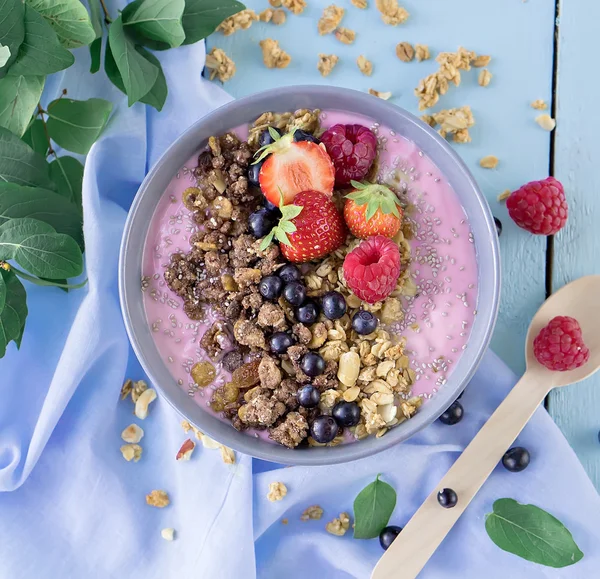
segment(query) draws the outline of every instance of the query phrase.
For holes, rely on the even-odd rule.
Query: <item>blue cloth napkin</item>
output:
[[[143,378],[141,370],[129,347],[120,313],[116,286],[118,249],[126,212],[145,173],[177,135],[205,113],[228,100],[227,94],[201,77],[205,48],[200,44],[160,54],[171,94],[161,114],[140,104],[127,109],[125,98],[100,74],[89,76],[85,52],[78,54],[76,66],[50,79],[44,97],[51,101],[66,87],[71,98],[105,97],[116,104],[111,122],[88,156],[84,179],[84,206],[88,286],[72,293],[28,286],[30,317],[20,353],[11,346],[0,366],[0,534],[0,579],[161,579],[182,577],[207,578],[367,578],[381,553],[377,540],[361,541],[325,533],[325,524],[344,511],[351,513],[354,496],[379,473],[398,490],[398,502],[391,522],[403,526],[516,381],[514,376],[489,352],[464,396],[465,419],[451,428],[437,423],[393,450],[350,464],[315,468],[282,468],[238,455],[235,466],[224,464],[219,452],[199,445],[190,462],[175,462],[175,455],[185,437],[178,414],[158,398],[145,422],[133,418],[131,401],[119,402],[119,393],[124,377]],[[518,441],[532,451],[531,467],[517,475],[498,468],[421,574],[424,579],[458,576],[467,579],[543,578],[590,579],[600,573],[600,499],[577,459],[544,410],[539,409]],[[574,566],[559,571],[535,565],[499,550],[484,533],[484,518],[495,498],[508,497],[545,508],[568,526],[586,557]],[[121,431],[133,421],[145,429],[141,462],[126,463],[119,452]],[[168,490],[172,504],[162,510],[145,505],[145,495],[153,489]],[[289,492],[282,501],[271,503],[266,498],[269,482],[285,482]],[[300,521],[302,510],[316,504],[325,509],[322,520]],[[174,543],[162,540],[160,530],[171,526],[177,531]]]

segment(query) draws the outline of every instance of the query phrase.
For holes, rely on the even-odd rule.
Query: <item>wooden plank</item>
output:
[[[566,228],[557,235],[555,243],[554,285],[556,289],[580,276],[600,273],[600,239],[595,221],[600,214],[600,174],[598,170],[598,159],[600,148],[595,118],[597,82],[584,80],[588,71],[593,69],[594,61],[588,42],[597,35],[597,24],[600,20],[600,3],[562,2],[560,11],[557,101],[554,170],[555,175],[563,184],[568,198],[570,215]],[[600,376],[596,375],[583,383],[551,393],[549,411],[578,455],[596,487],[600,489],[600,448],[598,437],[600,426]],[[589,303],[590,308],[599,308],[599,303]]]

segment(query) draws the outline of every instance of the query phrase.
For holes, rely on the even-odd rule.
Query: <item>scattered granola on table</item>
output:
[[[345,9],[332,4],[324,9],[321,17],[318,22],[318,31],[320,35],[325,35],[334,32],[341,22],[345,12]]]
[[[477,68],[482,68],[488,66],[491,61],[491,56],[487,55],[479,55],[474,57],[471,62],[472,66],[476,67]]]
[[[144,435],[144,432],[142,428],[135,424],[131,424],[121,432],[121,437],[125,442],[130,443],[137,443],[141,440]]]
[[[549,132],[553,131],[556,126],[556,121],[550,115],[546,114],[542,114],[535,118],[536,123],[543,129]]]
[[[409,16],[408,11],[402,7],[400,7],[397,0],[376,0],[376,6],[380,13],[383,21],[386,24],[394,26],[405,23]]]
[[[175,532],[174,528],[165,528],[161,530],[161,536],[164,540],[168,541],[172,541],[174,540]]]
[[[221,31],[226,37],[240,30],[244,30],[249,29],[253,22],[258,20],[258,16],[252,9],[245,9],[227,18],[217,27],[217,31]]]
[[[281,25],[285,23],[286,21],[286,15],[285,11],[281,9],[276,9],[273,13],[271,20],[272,23],[276,25]]]
[[[138,444],[127,444],[120,447],[120,450],[124,459],[129,462],[133,460],[134,462],[138,462],[141,458],[142,454],[142,447]]]
[[[493,75],[486,69],[482,69],[479,74],[478,77],[478,84],[483,87],[484,87],[488,86],[491,81]]]
[[[368,6],[367,0],[351,0],[352,5],[358,8],[362,9],[366,9]]]
[[[350,518],[347,512],[343,512],[336,518],[326,524],[326,531],[331,534],[338,536],[343,536],[348,530],[350,526]]]
[[[329,55],[321,53],[319,55],[319,59],[317,64],[317,68],[323,77],[327,77],[331,73],[333,69],[339,61],[339,57],[333,54]]]
[[[282,5],[282,0],[269,0],[269,4],[274,8],[280,8]]]
[[[293,14],[298,15],[302,13],[306,7],[306,0],[282,0],[282,5],[293,13]]]
[[[428,45],[419,44],[415,44],[414,49],[415,47],[415,55],[416,58],[419,62],[430,59],[430,53]]]
[[[532,101],[530,106],[535,109],[538,110],[547,110],[548,106],[546,102],[542,99],[537,99],[537,100]]]
[[[335,30],[334,34],[335,38],[344,44],[352,44],[356,37],[355,31],[342,27],[340,27]]]
[[[181,461],[181,460],[186,461],[190,461],[191,457],[196,445],[191,439],[187,439],[181,446],[176,456],[176,460]]]
[[[267,38],[259,42],[263,55],[263,61],[267,68],[285,68],[291,63],[291,56],[282,49],[281,49],[277,40]]]
[[[281,482],[273,482],[269,484],[269,491],[267,495],[268,500],[272,502],[280,501],[286,496],[288,491],[286,485]]]
[[[507,189],[497,196],[497,200],[498,202],[502,202],[506,201],[511,194],[512,193],[510,189]]]
[[[146,503],[150,506],[161,508],[167,507],[170,503],[168,494],[163,490],[152,490],[146,497]]]
[[[300,517],[301,521],[316,520],[321,520],[324,510],[318,505],[313,505],[305,509]]]
[[[216,77],[220,82],[225,82],[231,79],[234,75],[236,71],[236,66],[232,59],[228,57],[226,53],[221,48],[213,48],[206,57],[205,65],[210,71],[210,80],[212,80]]]
[[[422,115],[422,120],[433,127],[439,125],[440,127],[438,131],[442,137],[452,136],[453,141],[459,143],[469,143],[471,139],[468,129],[474,125],[475,121],[470,106],[465,106],[458,108],[442,110],[436,113],[429,115]]]
[[[364,55],[360,55],[357,59],[357,64],[359,69],[363,74],[367,76],[371,76],[373,68],[372,63]]]
[[[490,169],[494,169],[498,166],[499,161],[497,157],[492,155],[488,155],[480,159],[479,163],[482,168]]]
[[[404,62],[409,62],[413,60],[415,55],[415,50],[411,44],[407,42],[400,42],[396,47],[396,54],[399,59]]]
[[[372,95],[382,99],[383,100],[388,100],[392,97],[392,93],[390,92],[386,92],[378,91],[374,89],[371,88],[367,91]]]

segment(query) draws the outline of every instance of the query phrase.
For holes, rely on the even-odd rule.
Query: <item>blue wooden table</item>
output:
[[[435,55],[442,51],[455,51],[459,46],[493,57],[487,69],[494,75],[488,87],[478,86],[478,69],[463,73],[460,87],[451,87],[432,111],[470,104],[477,123],[471,130],[472,143],[456,145],[456,150],[468,164],[487,197],[494,214],[502,220],[504,228],[500,241],[502,256],[502,297],[500,313],[492,347],[517,374],[524,370],[524,342],[529,321],[548,293],[580,276],[600,272],[600,243],[593,219],[600,209],[600,179],[593,156],[600,153],[596,123],[595,65],[592,45],[600,18],[600,3],[589,0],[562,3],[558,0],[456,0],[400,1],[411,15],[405,24],[395,27],[384,24],[372,0],[364,11],[352,5],[350,0],[334,0],[346,11],[341,25],[356,32],[356,41],[350,45],[343,44],[332,35],[319,36],[316,23],[331,0],[307,0],[307,8],[298,16],[287,11],[287,20],[282,26],[260,22],[226,37],[219,33],[210,36],[207,48],[220,47],[234,60],[238,72],[223,87],[235,97],[279,86],[297,84],[324,84],[392,92],[391,102],[420,115],[413,91],[420,79],[437,70]],[[600,375],[580,385],[555,392],[548,401],[548,409],[578,455],[596,485],[600,489]],[[528,181],[542,178],[552,174],[564,183],[570,207],[569,223],[554,240],[533,236],[514,225],[496,196],[506,189],[513,190]],[[266,38],[276,39],[293,60],[287,68],[269,70],[264,66],[259,41]],[[421,62],[400,62],[395,53],[395,46],[401,41],[428,45],[433,59]],[[545,99],[558,125],[551,134],[540,128],[533,119],[541,113],[529,105],[535,99]],[[339,62],[328,78],[322,78],[316,67],[319,53],[338,55]],[[371,77],[361,74],[355,61],[362,54],[374,63]],[[480,168],[478,160],[487,155],[495,155],[500,161],[495,170]],[[246,6],[260,12],[268,7],[267,0],[246,0]]]

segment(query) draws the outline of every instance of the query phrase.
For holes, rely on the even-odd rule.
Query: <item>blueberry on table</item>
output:
[[[300,271],[295,265],[288,263],[279,269],[277,273],[282,280],[287,283],[300,280],[302,275]]]
[[[302,358],[300,363],[300,367],[303,372],[307,375],[311,377],[315,377],[320,375],[324,372],[325,368],[325,362],[323,358],[318,354],[313,352],[307,352]]]
[[[276,224],[277,220],[273,213],[268,211],[266,208],[261,208],[249,215],[248,224],[250,232],[254,237],[259,238],[265,237],[273,228]]]
[[[338,431],[338,426],[335,420],[330,416],[318,416],[313,422],[310,427],[310,435],[316,442],[325,444],[333,441],[337,435]]]
[[[319,312],[318,306],[313,300],[309,300],[295,310],[297,311],[295,313],[297,321],[303,324],[313,324],[317,320]]]
[[[496,226],[497,235],[500,236],[502,232],[502,227],[503,229],[502,222],[496,217],[494,217],[495,226]]]
[[[272,144],[274,141],[274,139],[270,132],[269,128],[268,128],[261,132],[258,139],[258,143],[259,147],[261,147]],[[270,127],[271,130],[273,130],[281,136],[282,134],[281,130],[274,127]]]
[[[301,282],[297,281],[293,281],[286,284],[283,291],[283,295],[286,300],[290,305],[295,306],[301,306],[304,302],[306,298],[306,288]]]
[[[391,525],[384,528],[381,532],[379,536],[379,540],[381,547],[386,551],[401,531],[402,529],[400,526]]]
[[[335,320],[341,318],[346,313],[347,307],[346,301],[344,297],[341,293],[335,291],[331,291],[322,296],[322,306],[324,315],[331,320]]]
[[[320,394],[319,390],[315,387],[311,385],[305,385],[298,390],[297,395],[298,403],[302,406],[306,408],[314,408],[319,404],[320,400]]]
[[[309,141],[318,144],[320,144],[321,141],[316,137],[310,133],[299,129],[294,132],[293,138],[295,142],[305,141]]]
[[[458,423],[462,420],[464,413],[464,409],[461,403],[457,400],[451,404],[445,412],[441,415],[439,419],[443,424],[450,425],[454,425]]]
[[[371,333],[375,331],[378,325],[378,320],[376,316],[370,312],[364,310],[360,310],[353,315],[352,322],[352,328],[360,335],[366,335]]]
[[[523,447],[513,447],[504,454],[502,461],[503,466],[510,472],[521,472],[530,464],[530,453]]]
[[[437,498],[440,505],[445,508],[452,508],[457,505],[458,499],[457,494],[453,489],[445,488],[438,492]]]
[[[285,332],[276,332],[269,338],[269,346],[271,351],[276,354],[283,354],[287,352],[288,348],[294,344],[294,341],[291,335]]]
[[[354,402],[341,401],[335,405],[332,411],[332,415],[339,425],[347,427],[356,426],[359,422],[361,414],[360,406]]]
[[[256,187],[260,187],[259,178],[259,174],[263,164],[264,160],[257,163],[251,162],[248,168],[248,174],[247,174],[249,185]]]
[[[280,296],[283,288],[283,280],[277,276],[273,275],[263,277],[259,284],[259,291],[262,296],[266,299],[274,301]]]

